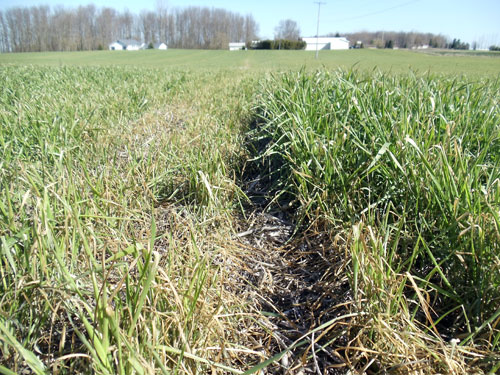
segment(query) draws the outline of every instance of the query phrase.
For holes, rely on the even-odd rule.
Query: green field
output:
[[[321,52],[319,60],[305,51],[166,51],[1,54],[0,68],[0,374],[98,373],[105,374],[298,373],[302,371],[433,374],[494,373],[500,369],[500,60],[495,56],[443,56],[409,51],[359,50]]]
[[[365,70],[378,69],[398,73],[413,71],[423,73],[427,72],[452,74],[485,75],[498,75],[500,71],[500,53],[493,56],[447,56],[433,55],[403,50],[358,50],[336,51],[321,51],[318,60],[315,59],[315,52],[294,51],[223,51],[183,50],[169,50],[165,51],[103,51],[60,53],[54,52],[42,53],[0,54],[0,64],[28,64],[57,66],[64,65],[92,66],[119,65],[162,68],[173,68],[195,70],[232,69],[246,71],[270,71],[296,69],[301,67],[334,69],[340,67],[346,69],[354,67]]]

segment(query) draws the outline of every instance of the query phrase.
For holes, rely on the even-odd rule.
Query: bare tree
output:
[[[278,25],[275,29],[275,39],[298,40],[300,37],[300,29],[296,21],[289,19],[281,20]]]
[[[147,43],[156,43],[156,37],[157,33],[155,32],[156,20],[156,14],[151,11],[142,11],[140,14],[140,22],[142,34],[142,40]]]
[[[19,52],[18,49],[18,29],[16,26],[16,18],[15,14],[17,10],[16,8],[12,8],[8,10],[7,9],[5,16],[5,22],[9,31],[8,33],[9,39],[10,51],[15,52]]]
[[[257,24],[251,15],[246,15],[245,20],[245,42],[250,42],[253,40],[257,39],[258,30],[258,26]]]
[[[118,17],[117,24],[118,29],[117,32],[118,38],[125,39],[132,39],[133,37],[134,19],[134,15],[127,9]]]
[[[7,24],[2,11],[0,11],[0,50],[3,51],[8,52],[10,51],[9,42],[8,29]]]
[[[160,42],[164,42],[168,44],[169,39],[168,20],[168,8],[164,0],[157,0],[156,4],[157,26],[157,40]]]

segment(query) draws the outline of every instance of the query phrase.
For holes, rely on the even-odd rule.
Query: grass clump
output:
[[[257,107],[261,121],[253,135],[267,144],[261,153],[261,161],[272,170],[270,177],[277,193],[295,203],[299,220],[325,225],[347,237],[355,310],[368,312],[366,320],[359,322],[358,349],[364,346],[378,355],[367,355],[383,367],[400,363],[401,371],[425,367],[458,373],[461,368],[450,357],[450,340],[461,340],[453,354],[466,353],[465,347],[481,348],[492,354],[488,367],[498,359],[500,332],[497,327],[500,316],[500,251],[499,247],[500,169],[499,159],[500,141],[499,81],[486,79],[477,81],[439,76],[368,74],[349,72],[301,72],[275,76],[264,83]],[[400,337],[388,340],[397,331]],[[403,361],[403,355],[415,360]]]

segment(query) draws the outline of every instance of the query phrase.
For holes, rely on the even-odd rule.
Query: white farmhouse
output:
[[[312,37],[305,37],[301,39],[306,42],[306,46],[305,51],[315,51],[316,49],[321,50],[344,50],[349,49],[349,42],[346,38],[342,37],[318,37],[320,38]]]
[[[124,39],[122,40],[118,40],[114,42],[109,45],[109,50],[136,50],[145,49],[146,45],[136,40],[128,39]]]
[[[229,44],[229,50],[232,51],[241,50],[245,50],[246,48],[246,46],[244,42],[232,42],[230,43]]]

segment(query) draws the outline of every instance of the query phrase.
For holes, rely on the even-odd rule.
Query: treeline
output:
[[[15,7],[0,13],[0,51],[5,52],[70,51],[108,49],[108,44],[118,39],[134,39],[147,43],[165,42],[171,48],[191,48],[214,49],[227,48],[229,42],[248,42],[257,38],[258,26],[252,15],[242,15],[225,10],[205,7],[168,8],[159,4],[155,11],[142,11],[139,15],[126,10],[121,12],[109,7],[98,8],[94,5],[81,6],[77,8],[51,7],[47,6]]]
[[[449,43],[446,37],[442,35],[438,35],[430,33],[408,32],[391,32],[383,31],[371,32],[364,31],[359,32],[343,34],[351,43],[353,45],[360,41],[364,47],[391,48],[415,48],[423,46],[428,46],[432,48],[447,48]],[[329,36],[334,36],[334,34],[330,34]]]
[[[452,49],[465,50],[469,50],[470,46],[468,43],[463,42],[462,43],[460,39],[453,39],[453,40],[447,47],[447,48]],[[474,49],[476,49],[475,47]]]

